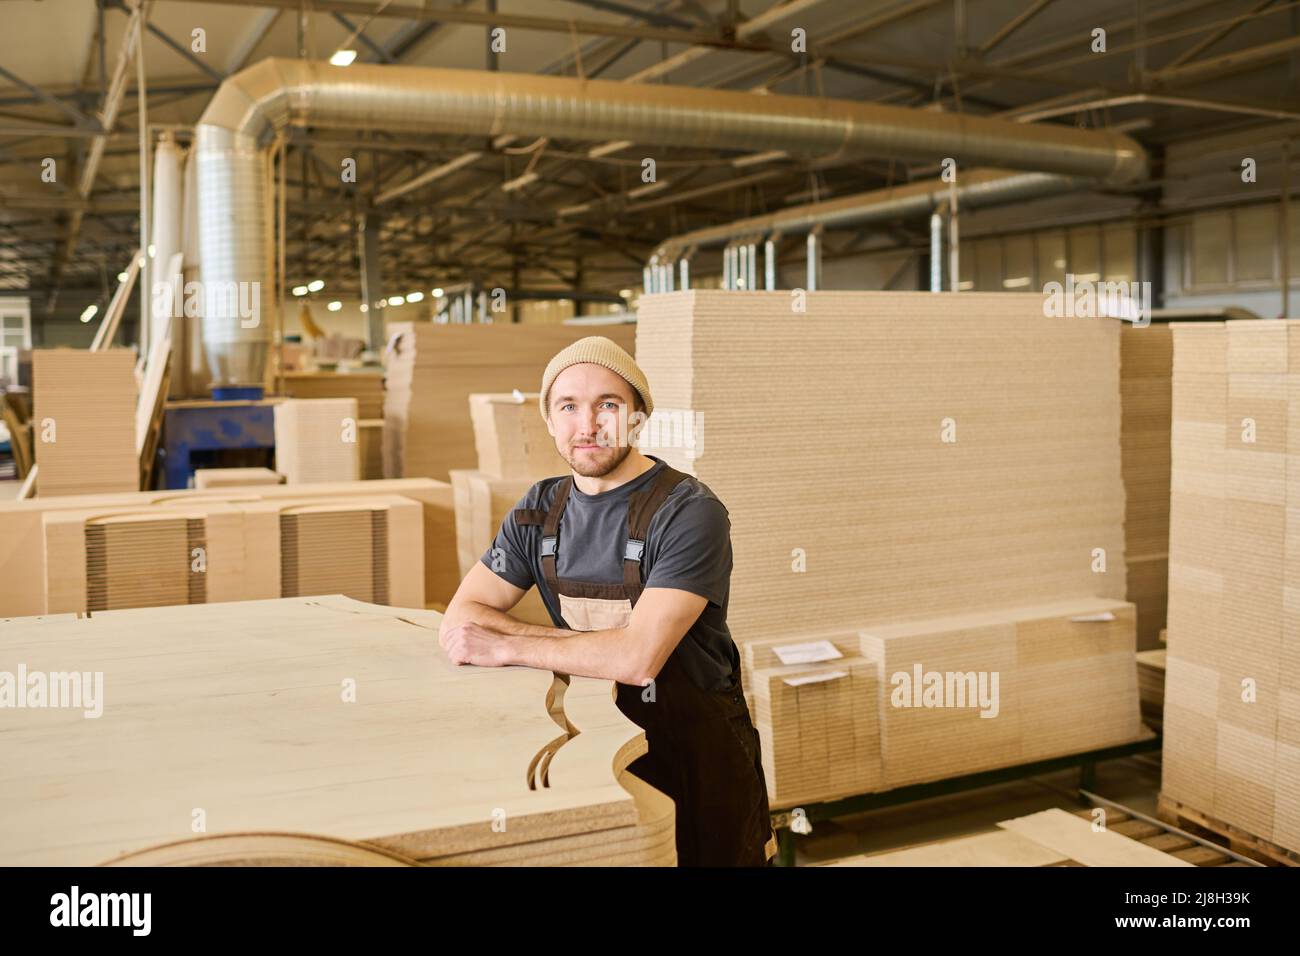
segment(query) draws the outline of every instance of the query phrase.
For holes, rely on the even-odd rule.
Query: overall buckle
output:
[[[643,540],[629,538],[625,547],[624,560],[640,562],[645,549],[645,541]]]
[[[553,535],[549,536],[543,536],[541,543],[541,557],[554,556],[557,552],[558,536]]]

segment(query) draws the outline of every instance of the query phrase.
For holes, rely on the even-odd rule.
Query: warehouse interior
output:
[[[727,611],[767,791],[776,866],[1300,866],[1300,583],[1289,466],[1300,453],[1300,327],[1291,316],[1300,284],[1300,2],[1255,0],[542,0],[0,0],[0,591],[0,864],[676,865],[674,803],[627,768],[648,745],[601,677],[448,664],[437,635],[451,599],[535,483],[571,472],[536,405],[547,361],[577,340],[601,335],[634,357],[656,395],[639,447],[709,487],[728,509],[734,558]],[[510,613],[541,628],[555,623],[536,587]],[[328,754],[340,737],[366,756],[345,779]],[[42,676],[77,672],[77,704],[62,701]]]

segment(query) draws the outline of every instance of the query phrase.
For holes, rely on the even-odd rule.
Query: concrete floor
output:
[[[993,830],[1000,821],[1056,807],[1069,810],[1082,809],[1090,804],[1077,798],[1079,771],[1074,769],[902,806],[872,811],[813,824],[814,833],[796,837],[796,865],[807,865],[864,853],[873,853]],[[1095,793],[1154,818],[1160,782],[1159,753],[1111,760],[1097,765]]]

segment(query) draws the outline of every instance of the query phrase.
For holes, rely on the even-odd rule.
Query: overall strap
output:
[[[540,561],[545,581],[552,595],[559,595],[557,567],[558,532],[562,515],[565,509],[570,492],[573,487],[573,480],[570,476],[558,483],[551,505],[547,511],[543,522]]]
[[[629,498],[628,517],[628,536],[624,556],[624,589],[630,602],[634,607],[644,588],[642,577],[642,562],[649,526],[654,515],[679,483],[688,476],[666,465],[647,489],[633,493]]]

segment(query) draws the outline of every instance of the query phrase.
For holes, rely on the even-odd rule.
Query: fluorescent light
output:
[[[119,273],[117,277],[120,284],[126,282],[129,277],[127,272],[124,271]]]
[[[738,157],[732,161],[732,165],[737,168],[741,168],[784,159],[788,158],[788,154],[784,151],[776,150]]]
[[[83,324],[89,322],[96,314],[98,310],[98,306],[92,303],[81,313],[80,320]]]
[[[365,303],[361,303],[359,307],[359,311],[366,314],[369,310],[369,306]]]
[[[622,289],[619,294],[623,298],[630,298],[634,292],[631,289]]]
[[[421,301],[424,297],[424,293],[421,291],[416,291],[408,294],[405,298],[408,303],[415,303]]]
[[[304,285],[293,287],[292,294],[299,297],[304,296],[308,293],[308,287]]]
[[[1003,280],[1003,284],[1004,288],[1024,288],[1029,286],[1031,280],[1026,276],[1021,277],[1007,278]]]
[[[399,306],[405,304],[405,298],[400,295],[388,297],[387,304],[391,306]]]
[[[150,244],[148,247],[148,255],[150,258],[154,258],[156,254],[156,248],[154,244]]]
[[[142,269],[145,267],[146,260],[143,256],[139,258],[138,263],[139,267]]]
[[[317,279],[308,283],[307,288],[311,292],[317,292],[324,288],[324,284],[323,280]]]
[[[633,145],[632,141],[623,140],[604,143],[590,148],[587,154],[589,158],[599,158],[612,153],[618,152]]]
[[[342,67],[350,66],[356,58],[357,54],[357,50],[347,49],[339,49],[332,54],[329,61],[331,65]]]
[[[341,301],[336,300],[328,303],[327,309],[332,312],[340,311],[342,307]]]
[[[441,298],[444,294],[444,290],[441,288],[435,288],[431,290],[432,296],[436,298]]]
[[[533,172],[529,172],[513,179],[509,180],[502,184],[501,190],[505,192],[511,192],[524,187],[536,181],[539,177],[537,173]]]
[[[626,193],[627,199],[634,199],[662,189],[669,185],[669,180],[662,180],[643,185]]]

